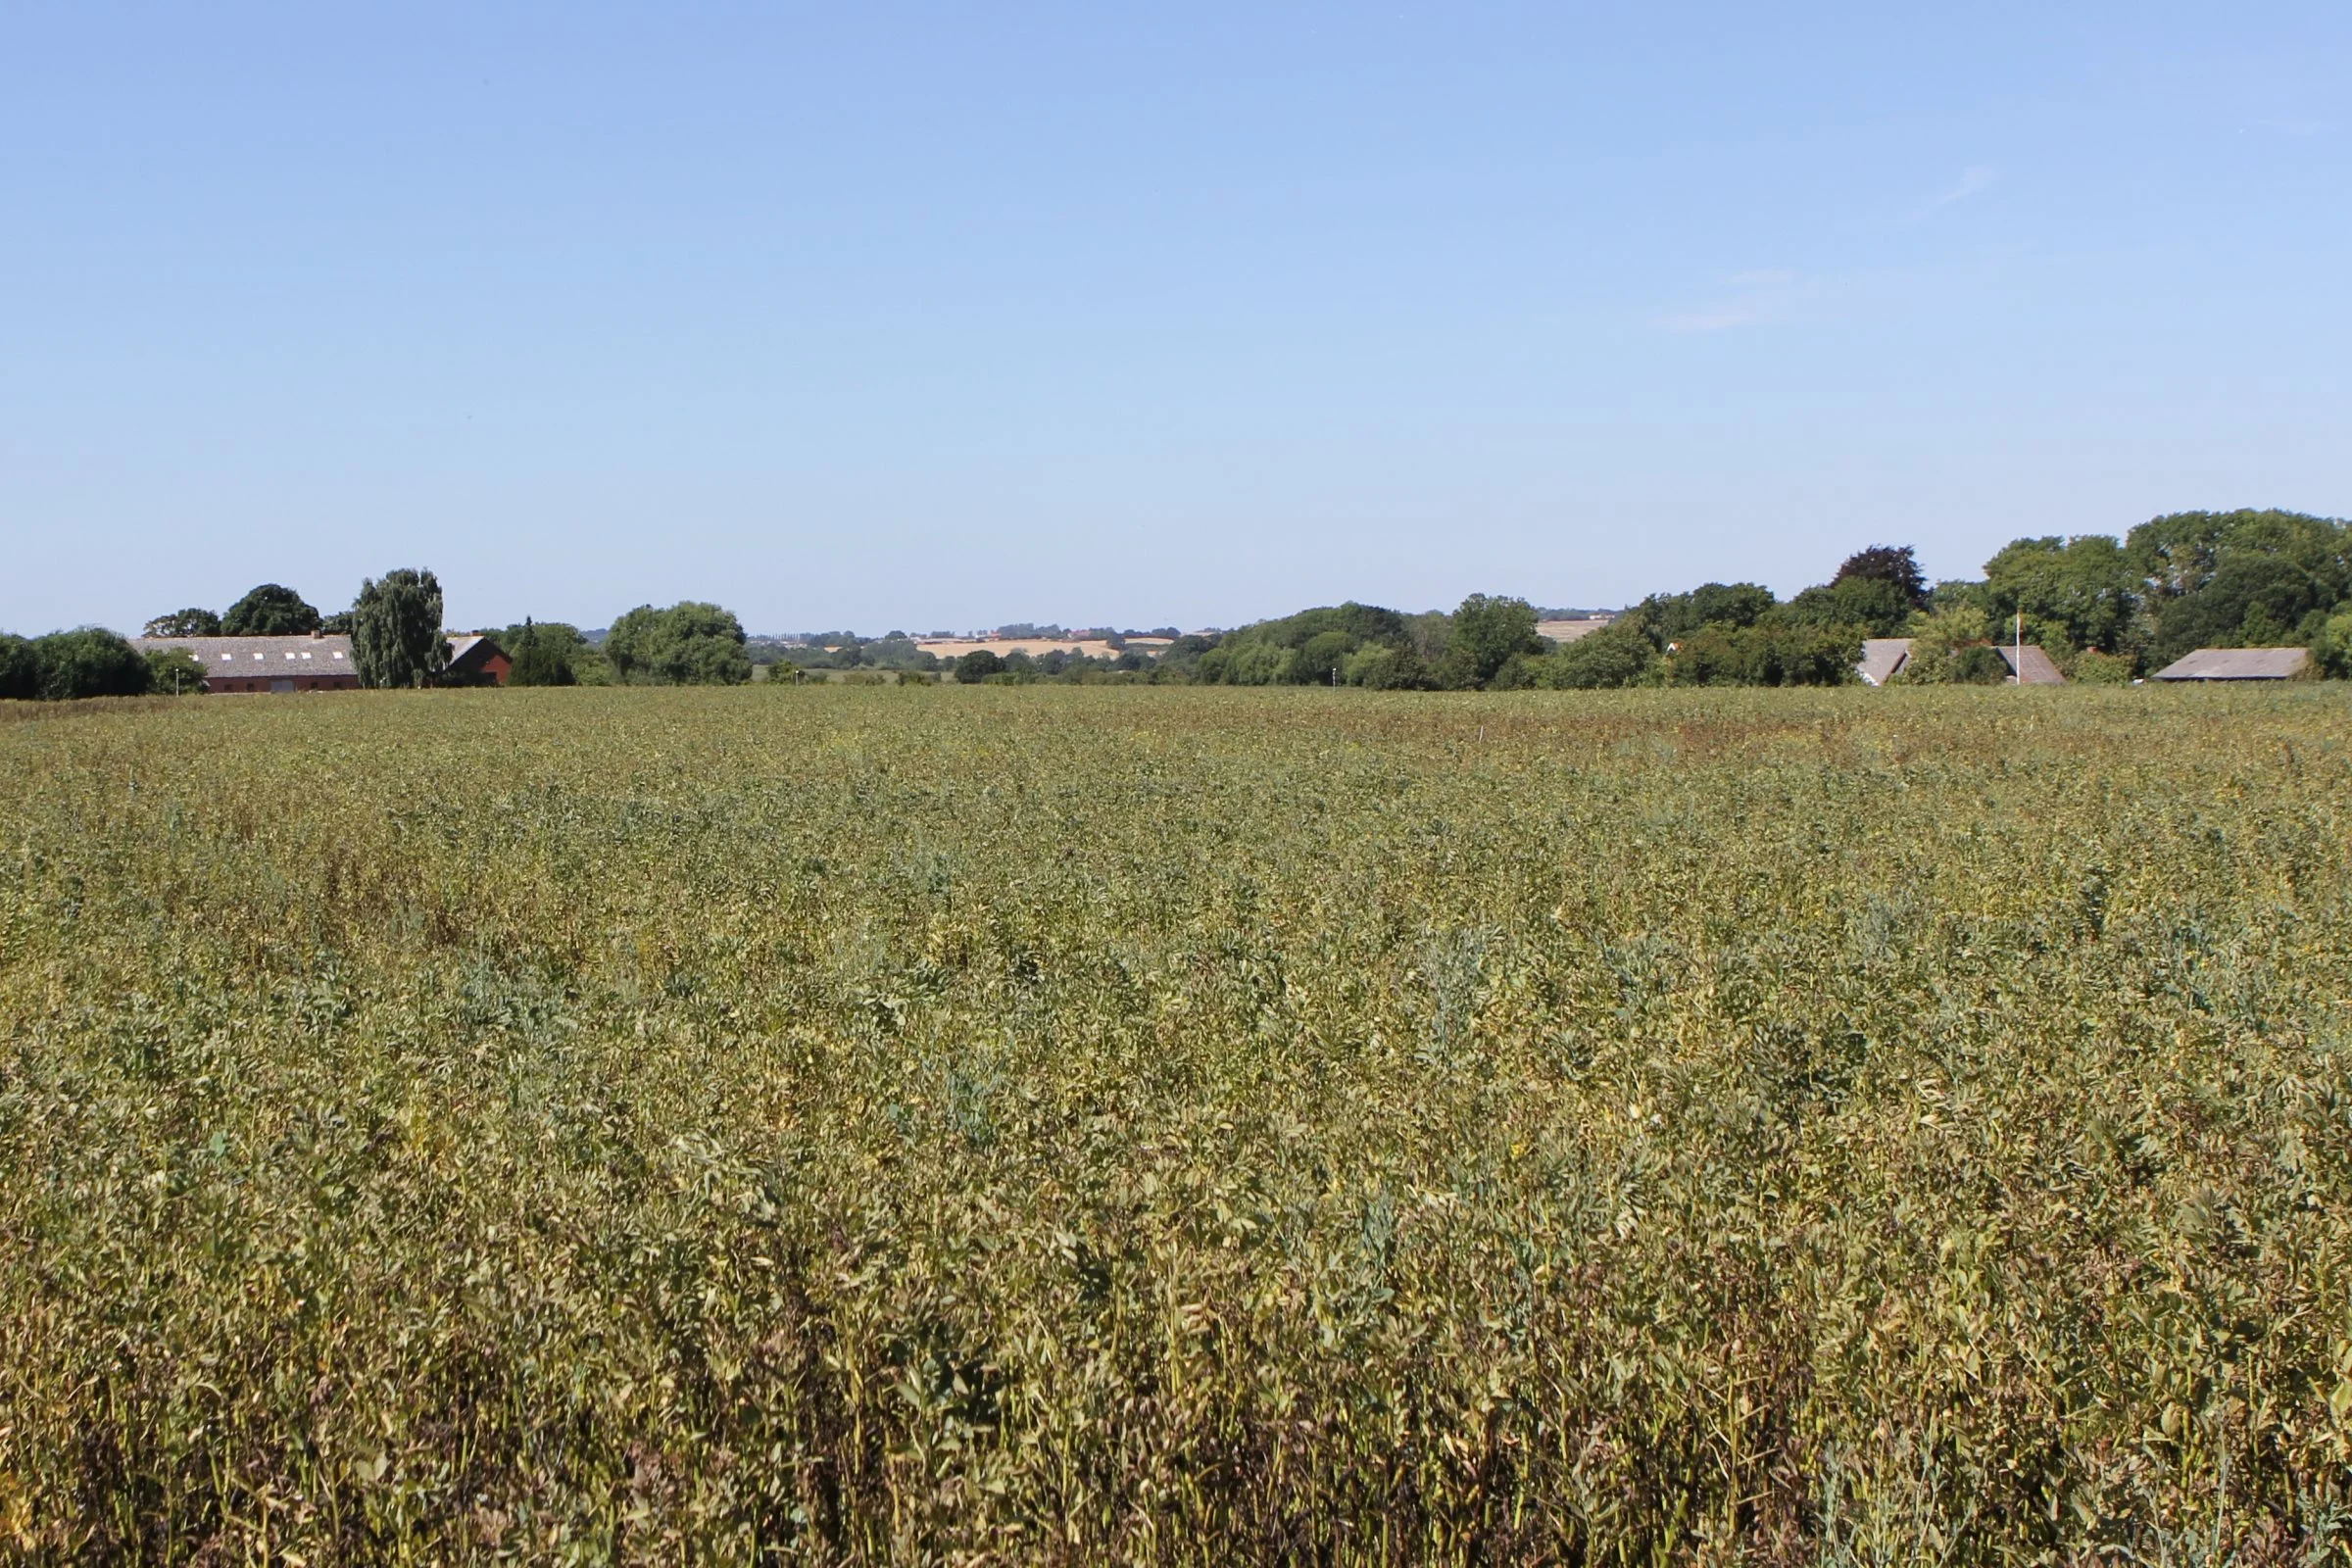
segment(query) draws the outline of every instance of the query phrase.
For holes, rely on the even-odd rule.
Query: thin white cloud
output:
[[[1977,165],[1966,169],[1956,182],[1936,195],[1922,208],[1918,216],[1923,218],[1944,208],[1977,195],[1993,184],[1999,175],[1997,170],[1990,166]]]

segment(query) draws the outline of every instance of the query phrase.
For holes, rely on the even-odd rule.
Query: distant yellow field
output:
[[[1610,623],[1611,615],[1539,620],[1536,630],[1540,636],[1555,643],[1573,642]]]
[[[1066,639],[923,639],[917,647],[944,660],[958,658],[975,651],[986,651],[1004,657],[1017,652],[1034,658],[1056,652],[1105,660],[1116,659],[1122,651],[1103,640]],[[1125,647],[1153,655],[1168,645],[1171,639],[1143,636],[1123,639]]]

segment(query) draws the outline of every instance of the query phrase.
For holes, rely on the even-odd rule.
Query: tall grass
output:
[[[1346,692],[811,687],[791,692],[557,691],[201,701],[0,730],[0,1548],[31,1561],[1912,1562],[2346,1560],[2352,1483],[2352,720],[2332,690],[1382,696]]]

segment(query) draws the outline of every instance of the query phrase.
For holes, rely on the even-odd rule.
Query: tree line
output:
[[[223,611],[192,606],[153,617],[141,627],[144,639],[349,635],[359,684],[373,688],[411,688],[452,683],[442,586],[430,569],[399,568],[366,580],[348,610],[325,613],[291,587],[261,583]],[[511,685],[727,684],[751,679],[746,634],[734,613],[712,605],[690,601],[663,609],[642,606],[617,618],[599,644],[570,624],[529,621],[481,631],[497,639],[512,661]],[[29,638],[0,632],[0,699],[62,700],[111,696],[178,695],[202,692],[208,671],[176,647],[141,649],[110,629],[86,626]]]
[[[1597,688],[1644,685],[1828,685],[1853,680],[1866,638],[1912,637],[1913,655],[1900,680],[1911,683],[1998,682],[2010,675],[1995,647],[2021,632],[2074,680],[2128,683],[2200,647],[2304,646],[2319,673],[2352,678],[2352,524],[2293,512],[2247,510],[2171,514],[2135,527],[2123,539],[2097,534],[2018,538],[1988,560],[1983,578],[1927,583],[1911,547],[1874,546],[1850,555],[1828,581],[1782,601],[1763,584],[1709,582],[1685,592],[1653,594],[1579,640],[1553,648],[1536,636],[1536,612],[1524,600],[1474,594],[1451,613],[1411,614],[1353,603],[1308,611],[1215,637],[1180,638],[1161,660],[1153,677],[1230,684],[1335,684],[1420,689]]]
[[[2002,681],[2010,674],[1995,646],[2021,631],[2076,681],[2130,682],[2199,647],[2308,647],[2316,673],[2352,678],[2352,523],[2278,509],[2167,514],[2127,533],[2017,538],[1985,563],[1983,577],[1927,583],[1912,548],[1878,545],[1851,554],[1827,581],[1783,601],[1762,584],[1713,582],[1645,598],[1595,632],[1557,647],[1537,634],[1539,612],[1524,598],[1474,593],[1451,612],[1407,612],[1349,601],[1221,632],[1177,635],[1153,655],[1103,629],[1109,656],[975,652],[944,662],[900,630],[871,641],[838,633],[772,664],[781,682],[819,670],[874,670],[961,681],[1347,685],[1378,689],[1489,690],[1649,685],[1826,685],[1851,681],[1866,638],[1909,636],[1913,654],[1899,680],[1912,683]],[[631,609],[599,638],[567,623],[529,620],[490,630],[510,656],[514,685],[738,684],[752,679],[756,657],[738,616],[711,602]],[[432,571],[404,567],[365,581],[350,609],[326,615],[289,587],[266,582],[222,612],[186,608],[146,622],[148,638],[349,633],[362,685],[418,687],[449,679],[441,588]],[[0,697],[52,699],[201,691],[205,670],[178,650],[142,651],[109,630],[85,627],[29,639],[0,633]],[[1060,635],[1059,626],[1004,629]]]

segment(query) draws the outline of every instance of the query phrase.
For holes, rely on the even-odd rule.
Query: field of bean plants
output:
[[[0,1557],[32,1562],[2343,1563],[2352,1535],[2352,717],[2339,687],[2112,689],[1435,695],[1352,691],[969,687],[497,691],[131,702],[0,715]]]

